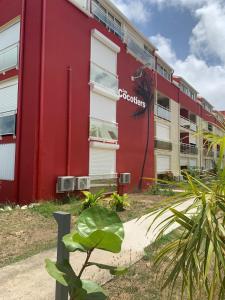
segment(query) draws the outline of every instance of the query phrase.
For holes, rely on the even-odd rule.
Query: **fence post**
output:
[[[58,225],[58,231],[57,252],[57,263],[61,263],[65,260],[69,260],[69,253],[66,249],[62,241],[63,236],[69,233],[70,233],[71,218],[71,214],[63,212],[54,212],[53,215]],[[56,282],[56,287],[55,300],[68,300],[68,288]]]

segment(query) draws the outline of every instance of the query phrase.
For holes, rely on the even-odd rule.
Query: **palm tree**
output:
[[[223,124],[222,128],[224,133],[222,137],[207,133],[201,133],[209,142],[209,149],[219,144],[219,156],[216,165],[215,171],[200,178],[195,177],[186,172],[187,183],[185,192],[175,197],[173,205],[169,205],[164,209],[156,213],[155,221],[166,211],[170,211],[171,215],[160,226],[160,231],[157,237],[158,240],[165,234],[167,229],[172,225],[178,222],[179,226],[178,234],[174,234],[171,241],[160,249],[156,256],[155,261],[156,266],[164,267],[162,288],[169,288],[170,292],[170,299],[173,299],[173,291],[176,283],[181,281],[181,299],[197,299],[220,300],[225,299],[225,194],[225,169],[224,164],[225,142],[225,127]],[[182,209],[180,205],[189,199],[193,199],[186,209]]]

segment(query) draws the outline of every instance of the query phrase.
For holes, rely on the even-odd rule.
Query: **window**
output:
[[[0,136],[9,135],[15,135],[16,123],[17,106],[18,90],[18,82],[17,80],[13,80],[8,82],[0,84]]]
[[[18,22],[2,31],[0,29],[0,72],[5,72],[11,69],[18,67],[19,46],[20,30],[20,22]]]
[[[170,81],[171,79],[171,74],[163,67],[159,64],[157,64],[157,69],[158,73],[166,79]]]
[[[118,129],[117,124],[112,123],[97,119],[93,118],[91,118],[90,123],[90,135],[91,139],[95,139],[101,141],[113,142],[117,142],[118,140]]]
[[[162,155],[157,155],[156,160],[156,166],[157,174],[162,173],[164,173],[170,171],[170,156]]]
[[[213,127],[212,124],[208,123],[208,130],[212,132],[213,131]]]
[[[13,181],[14,179],[15,160],[15,154],[16,146],[13,142],[12,144],[0,144],[0,162],[1,160],[0,169],[0,180],[8,180]]]

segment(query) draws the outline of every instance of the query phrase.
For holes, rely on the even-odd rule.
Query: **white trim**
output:
[[[0,81],[0,89],[8,87],[13,85],[18,84],[18,76],[10,78],[9,78],[3,81]]]
[[[119,150],[120,146],[117,144],[103,143],[95,141],[91,141],[90,143],[90,147],[95,148],[107,149],[114,150]]]
[[[89,6],[88,4],[89,7],[86,9],[79,5],[76,1],[77,0],[68,0],[68,2],[69,2],[73,5],[75,6],[85,14],[89,17],[93,18],[93,16],[90,11],[90,4]]]
[[[120,47],[113,42],[104,35],[99,31],[96,29],[92,29],[91,33],[93,37],[95,37],[97,39],[112,50],[117,53],[121,52],[120,51]]]
[[[89,84],[93,93],[94,92],[96,93],[104,96],[111,99],[112,100],[117,101],[121,98],[120,97],[119,93],[117,94],[112,91],[114,90],[111,90],[105,87],[100,86],[100,85],[95,82],[91,81]]]

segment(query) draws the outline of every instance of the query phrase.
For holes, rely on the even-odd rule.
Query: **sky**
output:
[[[199,91],[199,94],[212,103],[217,110],[225,110],[225,0],[111,0],[132,22],[158,49],[159,55],[174,68],[175,74],[181,76]]]

